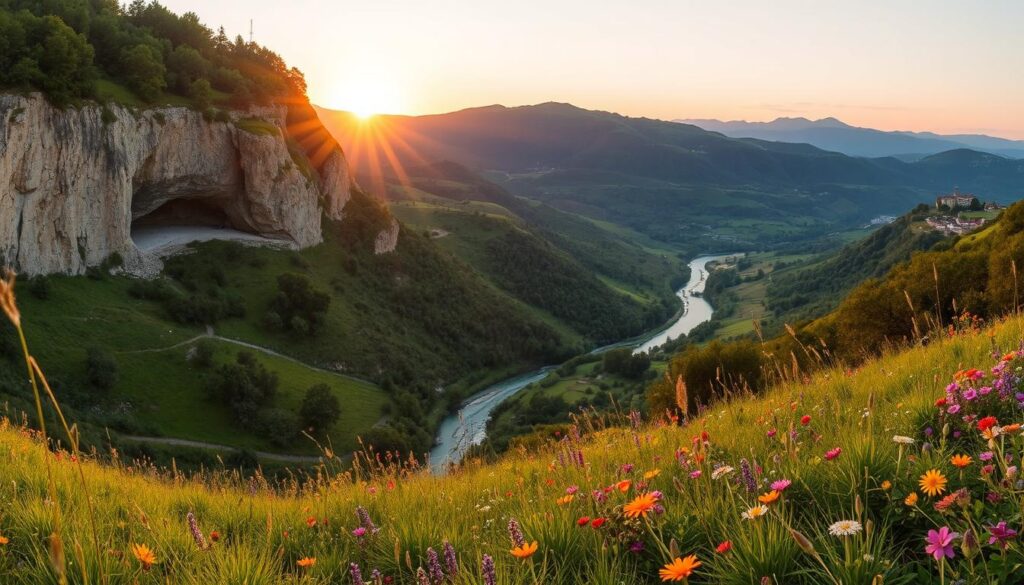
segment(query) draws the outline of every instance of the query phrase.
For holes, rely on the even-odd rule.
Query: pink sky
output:
[[[195,11],[212,28],[223,24],[230,34],[248,33],[250,17],[255,21],[255,37],[306,73],[312,101],[326,107],[412,114],[434,113],[497,103],[513,106],[556,100],[637,117],[769,120],[779,116],[836,117],[852,124],[890,130],[929,130],[944,133],[975,132],[1024,139],[1024,51],[1020,26],[1024,21],[1024,1],[996,0],[975,3],[956,0],[862,0],[855,2],[798,0],[709,2],[693,0],[639,0],[614,4],[589,0],[475,0],[380,0],[372,1],[165,0],[174,11]]]

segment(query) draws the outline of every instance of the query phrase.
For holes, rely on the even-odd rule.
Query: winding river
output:
[[[488,387],[469,398],[457,413],[448,416],[441,422],[435,445],[430,454],[431,467],[435,473],[442,471],[447,463],[459,460],[470,446],[482,442],[486,435],[486,424],[493,409],[503,401],[529,385],[542,379],[556,366],[547,366],[537,370],[504,380]],[[714,309],[700,295],[704,289],[707,277],[706,264],[729,257],[731,255],[707,255],[696,258],[689,263],[690,275],[688,283],[676,293],[682,304],[680,312],[669,326],[637,338],[600,347],[593,352],[598,353],[620,347],[633,347],[635,353],[648,351],[684,334],[711,318]]]

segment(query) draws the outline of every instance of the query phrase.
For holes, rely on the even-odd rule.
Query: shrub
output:
[[[213,398],[229,407],[236,421],[244,427],[252,429],[258,426],[258,412],[271,403],[276,393],[279,382],[276,373],[270,372],[251,352],[241,351],[237,354],[235,363],[223,364],[211,379],[208,390]]]
[[[215,349],[213,343],[207,339],[203,339],[198,342],[191,353],[190,359],[192,363],[201,368],[207,368],[212,366]]]
[[[300,331],[311,335],[315,333],[330,304],[331,298],[327,293],[314,288],[309,279],[303,275],[292,273],[286,273],[278,276],[278,296],[271,302],[270,311],[278,315],[282,323],[287,329]]]
[[[258,425],[257,432],[276,446],[281,447],[286,446],[296,438],[300,429],[298,416],[289,410],[278,408],[267,408],[260,411],[258,415]]]
[[[97,347],[90,347],[87,351],[87,358],[86,362],[88,379],[91,384],[99,389],[108,390],[114,386],[118,379],[118,366],[114,357],[107,351]]]
[[[340,403],[328,385],[322,383],[310,387],[306,392],[299,411],[299,416],[303,427],[318,432],[326,431],[338,421],[341,413]]]
[[[30,293],[34,297],[41,300],[45,300],[49,298],[51,292],[50,281],[46,276],[40,275],[30,278],[28,284],[28,289]]]

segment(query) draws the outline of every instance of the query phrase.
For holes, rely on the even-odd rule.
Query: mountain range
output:
[[[913,160],[929,155],[956,149],[970,149],[1012,158],[1024,158],[1024,140],[1014,140],[980,134],[960,134],[944,135],[931,132],[886,131],[849,125],[833,117],[813,120],[802,117],[781,117],[769,122],[725,121],[714,119],[679,119],[673,121],[695,126],[736,138],[753,138],[772,141],[810,144],[822,149],[860,157],[881,157],[892,156],[907,160]]]

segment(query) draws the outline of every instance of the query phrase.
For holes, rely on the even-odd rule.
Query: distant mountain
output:
[[[351,164],[362,176],[407,174],[408,169],[446,160],[459,162],[515,194],[542,201],[556,208],[631,227],[656,238],[685,244],[694,250],[762,248],[780,243],[823,237],[881,214],[897,215],[955,186],[987,200],[1015,200],[1024,188],[1024,162],[971,151],[959,151],[910,163],[893,157],[873,159],[853,157],[804,144],[731,137],[690,125],[581,109],[568,104],[547,103],[521,107],[490,106],[431,116],[380,116],[366,122],[344,112],[318,111],[325,125],[343,146]]]
[[[682,119],[675,122],[697,126],[706,130],[719,132],[733,138],[754,138],[773,141],[811,144],[820,148],[853,156],[874,157],[894,156],[902,158],[916,158],[949,150],[967,148],[1013,158],[1024,158],[1024,141],[972,134],[942,135],[930,132],[886,131],[852,126],[832,117],[815,120],[799,117],[795,118],[784,117],[768,122],[724,121],[712,119]]]

